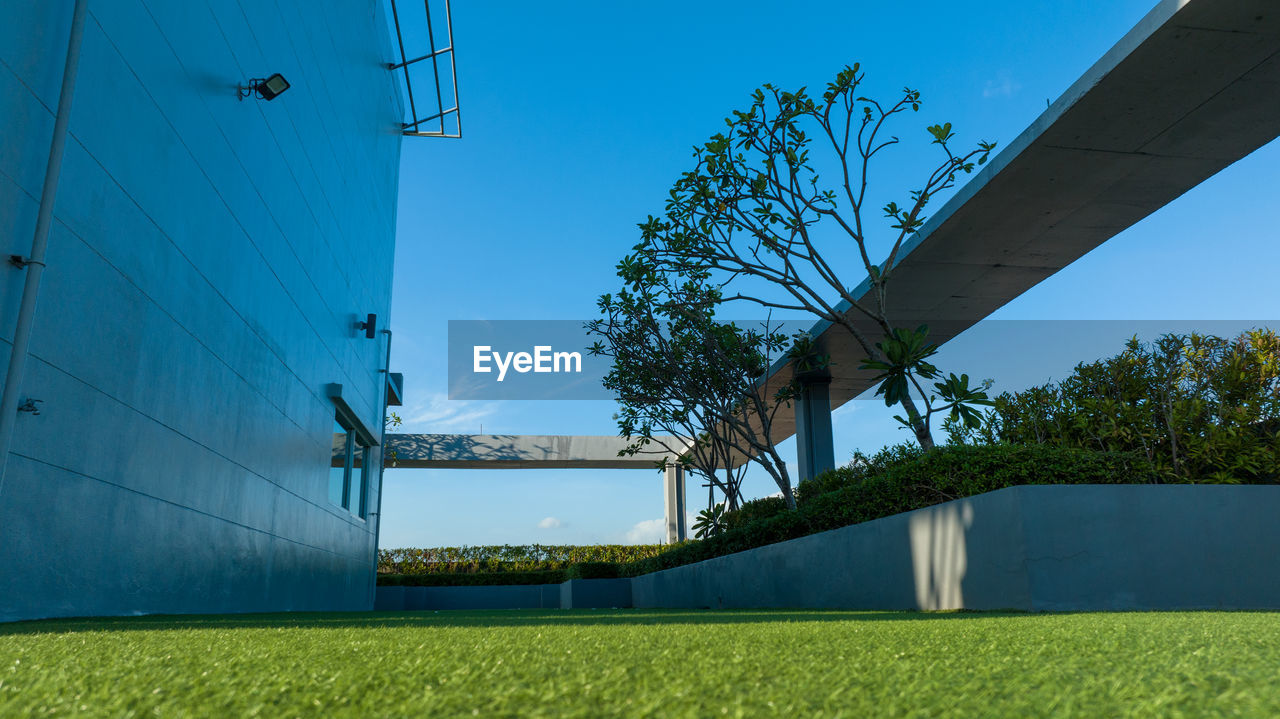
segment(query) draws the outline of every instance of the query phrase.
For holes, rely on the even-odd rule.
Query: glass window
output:
[[[354,458],[352,477],[352,485],[356,493],[352,502],[352,511],[359,517],[363,519],[368,517],[369,485],[369,476],[371,469],[373,454],[372,448],[362,445],[357,448]]]
[[[329,499],[331,503],[346,508],[350,507],[350,480],[354,446],[354,437],[352,432],[335,421],[333,429],[332,454],[329,481]]]

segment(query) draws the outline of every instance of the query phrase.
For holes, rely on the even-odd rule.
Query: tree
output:
[[[726,529],[725,516],[727,511],[724,504],[713,504],[706,509],[702,511],[693,525],[695,532],[695,538],[703,539],[718,535]]]
[[[796,388],[789,386],[767,396],[762,383],[770,364],[793,340],[766,324],[758,329],[715,321],[714,310],[721,301],[719,289],[707,283],[705,273],[661,273],[629,256],[617,266],[626,286],[616,294],[604,294],[598,302],[603,318],[588,323],[588,331],[601,338],[589,350],[594,354],[614,359],[604,385],[616,393],[621,407],[617,416],[621,435],[634,442],[623,452],[633,454],[658,451],[680,457],[680,462],[722,491],[731,510],[740,504],[744,460],[758,465],[773,478],[791,506],[795,506],[788,471],[771,438],[772,422],[779,409],[791,401]]]
[[[806,311],[849,332],[866,354],[865,368],[879,371],[877,393],[889,406],[900,405],[905,416],[898,416],[924,448],[933,447],[930,418],[941,411],[971,425],[979,420],[971,405],[990,404],[982,387],[970,387],[967,375],[943,374],[927,360],[938,348],[927,341],[928,326],[907,329],[894,323],[888,291],[905,243],[925,224],[928,203],[954,186],[957,176],[985,163],[995,143],[979,142],[975,149],[959,154],[950,149],[955,136],[949,122],[926,128],[943,157],[902,205],[891,201],[881,209],[888,224],[887,249],[882,262],[873,262],[873,252],[885,245],[867,214],[870,163],[899,140],[882,134],[893,116],[921,108],[920,92],[907,88],[895,102],[885,105],[857,93],[864,76],[856,64],[840,71],[819,99],[811,97],[804,88],[791,93],[767,84],[754,92],[751,106],[727,119],[728,130],[694,149],[695,166],[673,185],[662,218],[648,217],[632,260],[656,272],[688,277],[700,273],[738,291],[723,299],[746,301],[768,308]],[[814,231],[817,224],[834,228],[857,249],[866,292],[836,269],[830,250],[820,247]],[[824,187],[810,155],[815,136],[839,178],[839,190]],[[884,339],[877,342],[857,325],[858,319],[869,320]]]

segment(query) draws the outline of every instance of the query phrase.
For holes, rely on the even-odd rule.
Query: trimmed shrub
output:
[[[484,586],[557,584],[565,581],[566,573],[563,569],[542,571],[470,572],[455,573],[385,574],[377,574],[377,585],[382,586]]]
[[[1168,482],[1221,483],[1280,483],[1280,335],[1265,329],[1245,332],[1233,339],[1197,334],[1168,334],[1148,345],[1131,339],[1119,355],[1079,366],[1062,381],[999,396],[984,435],[1010,442],[1138,453],[1144,455]]]
[[[668,548],[664,545],[535,545],[503,545],[421,548],[384,549],[379,551],[378,573],[383,574],[398,574],[516,572],[562,570],[573,564],[585,562],[628,562],[653,556]]]
[[[759,520],[775,516],[787,510],[786,501],[783,497],[764,497],[745,502],[737,510],[727,513],[724,517],[725,529],[734,529]]]
[[[802,482],[795,492],[796,501],[798,505],[821,494],[841,488],[887,471],[893,467],[918,460],[924,454],[924,450],[914,443],[886,446],[869,456],[860,451],[855,452],[849,464],[832,471],[826,472],[810,480]]]

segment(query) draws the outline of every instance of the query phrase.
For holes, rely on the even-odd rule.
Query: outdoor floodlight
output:
[[[248,86],[238,86],[238,92],[240,99],[256,96],[267,101],[272,100],[290,88],[290,83],[279,73],[275,73],[265,79],[256,78],[250,80]]]
[[[357,330],[364,330],[366,338],[371,339],[375,338],[376,334],[377,320],[376,314],[368,314],[365,321],[357,321],[356,326]]]

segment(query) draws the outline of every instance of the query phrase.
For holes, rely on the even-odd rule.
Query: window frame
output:
[[[340,468],[332,463],[332,448],[331,453],[329,483],[329,505],[339,507],[361,521],[367,520],[369,510],[368,503],[368,493],[370,465],[374,457],[373,446],[364,443],[356,430],[348,426],[339,415],[335,414],[333,432],[336,437],[340,428],[345,436],[342,470],[342,483],[339,503],[333,502],[335,485],[333,471]]]

